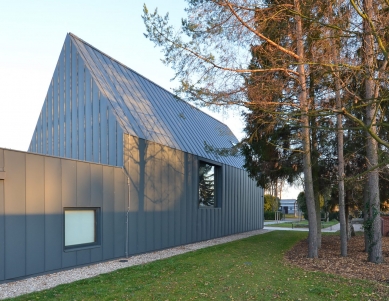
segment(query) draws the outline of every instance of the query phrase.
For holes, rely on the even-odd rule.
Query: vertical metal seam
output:
[[[26,203],[27,195],[27,174],[26,176],[27,170],[27,155],[28,154],[24,153],[24,177],[25,183],[24,204],[24,210],[25,214],[24,218],[25,226],[25,241],[24,239],[25,246],[25,250],[24,255],[25,259],[24,268],[24,275],[26,275],[27,257],[27,212],[26,214],[27,208],[27,201]]]
[[[118,166],[118,139],[117,127],[117,123],[116,119],[114,123],[115,129],[115,158],[116,160],[115,165]]]
[[[106,141],[107,155],[107,164],[109,164],[109,135],[110,137],[109,128],[109,109],[107,105],[106,112],[106,129],[107,137]]]
[[[63,141],[64,157],[66,157],[66,68],[66,59],[67,51],[66,44],[65,42],[64,49],[64,56],[63,61],[64,59],[63,66],[63,117],[64,122],[63,126],[64,136]]]
[[[131,204],[131,180],[129,172],[130,170],[130,156],[128,153],[127,157],[126,154],[129,150],[129,137],[125,135],[122,135],[123,147],[124,147],[123,154],[123,166],[122,168],[127,177],[128,193],[128,206],[126,212],[126,241],[125,252],[126,258],[128,258],[129,248],[129,216]],[[128,159],[127,162],[125,158],[125,157],[129,158]],[[126,166],[127,166],[128,163],[128,169]]]
[[[73,158],[73,119],[72,102],[73,98],[72,89],[72,78],[73,67],[72,69],[73,59],[72,53],[73,49],[72,46],[72,42],[70,39],[70,60],[69,64],[70,68],[69,73],[70,78],[69,79],[69,94],[70,122],[70,158]]]
[[[46,108],[46,117],[45,115],[46,119],[46,140],[45,138],[46,146],[46,152],[44,153],[48,154],[48,98],[47,95],[45,100]]]
[[[115,198],[116,194],[115,175],[115,169],[111,167],[110,168],[112,169],[113,179],[113,207],[115,212],[116,199]],[[116,243],[115,245],[116,239],[115,223],[116,219],[114,215],[113,222],[113,252],[114,256],[116,253],[115,251],[116,247]]]
[[[51,82],[52,87],[51,104],[52,102],[51,109],[52,110],[51,117],[52,117],[51,124],[51,154],[54,155],[54,77]]]
[[[35,132],[35,152],[38,152],[38,130],[36,127]]]
[[[44,188],[43,206],[44,218],[43,222],[44,226],[44,245],[43,249],[44,255],[44,271],[46,271],[46,231],[46,156],[43,161],[43,179],[44,185],[43,190]]]
[[[99,147],[98,154],[99,154],[98,158],[99,156],[98,162],[101,163],[101,93],[99,89],[98,94],[98,123],[99,129],[98,127],[99,134],[98,132],[99,141],[98,143]]]
[[[60,128],[59,124],[60,116],[60,68],[58,63],[57,72],[57,141],[56,145],[57,149],[57,154],[59,157],[60,153]]]
[[[43,120],[42,111],[40,114],[40,119],[39,117],[40,121],[40,153],[44,152],[43,151],[43,122],[42,118]]]
[[[2,192],[3,196],[2,195],[3,203],[3,208],[4,216],[3,220],[4,224],[3,224],[4,226],[2,230],[3,231],[4,243],[6,238],[5,223],[5,184],[4,182],[6,181],[3,181],[3,188]],[[5,271],[6,266],[5,261],[5,245],[4,247],[4,255],[2,259],[4,268],[4,279],[5,281],[6,273],[6,269]],[[3,161],[2,159],[3,165],[3,170],[6,170],[5,153],[4,149],[3,151],[2,149],[2,153]]]
[[[94,161],[96,160],[94,154],[94,139],[93,141],[94,135],[94,131],[93,120],[94,120],[93,116],[94,112],[93,107],[93,89],[92,76],[90,79],[90,114],[91,138],[91,160]]]
[[[83,157],[85,161],[86,159],[86,79],[85,81],[86,76],[85,63],[83,69],[84,73],[83,80],[83,132],[84,130],[83,137],[84,155]]]
[[[77,151],[76,158],[79,159],[80,159],[79,148],[80,147],[79,142],[79,55],[77,51],[76,66],[76,108],[76,134],[77,148],[76,153]]]
[[[63,250],[65,242],[65,218],[63,199],[62,195],[63,193],[62,177],[63,171],[63,159],[60,160],[61,166],[61,227],[62,231],[61,248]],[[76,186],[76,205],[77,203],[77,179],[77,161],[76,163],[76,182],[75,180]],[[63,266],[63,256],[61,256],[61,269]],[[77,263],[77,255],[76,257],[76,265]]]

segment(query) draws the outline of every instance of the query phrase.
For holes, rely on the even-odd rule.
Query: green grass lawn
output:
[[[297,217],[293,214],[285,214],[285,218],[296,218],[297,220]]]
[[[386,300],[389,295],[389,287],[367,281],[346,279],[317,272],[310,272],[292,267],[284,263],[283,258],[284,253],[300,240],[306,237],[307,232],[279,231],[274,231],[268,233],[221,245],[211,247],[143,265],[127,268],[93,278],[59,286],[52,289],[19,297],[14,300],[159,300],[359,300]]]
[[[298,222],[299,221],[293,222],[284,222],[280,223],[268,224],[266,226],[274,227],[293,228],[308,228],[308,221],[306,220],[305,220]],[[321,224],[323,229],[326,228],[330,227],[339,223],[337,220],[331,220],[333,221],[326,222],[322,222]]]

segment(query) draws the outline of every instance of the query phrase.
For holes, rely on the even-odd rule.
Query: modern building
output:
[[[180,99],[72,34],[68,33],[57,64],[27,153],[0,148],[0,230],[0,257],[0,282],[19,278],[162,249],[247,231],[263,228],[263,192],[242,168],[244,158],[237,156],[221,156],[213,150],[229,148],[238,141],[227,126]]]

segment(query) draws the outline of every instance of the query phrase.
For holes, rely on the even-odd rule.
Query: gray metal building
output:
[[[263,190],[256,185],[242,168],[243,158],[220,156],[208,149],[227,148],[238,142],[227,126],[188,104],[72,34],[68,34],[61,53],[29,147],[29,153],[0,149],[0,230],[0,264],[0,282],[115,258],[142,253],[257,229],[263,228]]]

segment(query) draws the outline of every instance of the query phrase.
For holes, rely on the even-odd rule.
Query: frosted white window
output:
[[[71,246],[91,243],[95,243],[95,210],[65,210],[65,246]]]

